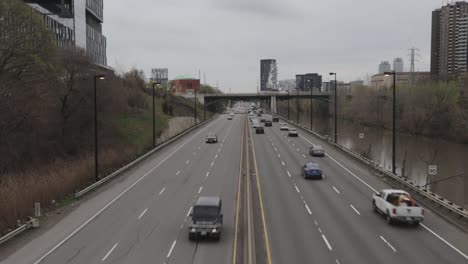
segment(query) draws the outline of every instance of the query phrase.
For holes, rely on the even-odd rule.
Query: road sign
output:
[[[364,138],[364,133],[359,133],[359,138],[362,139]]]
[[[428,168],[429,175],[437,175],[437,171],[438,171],[437,165],[429,165]]]

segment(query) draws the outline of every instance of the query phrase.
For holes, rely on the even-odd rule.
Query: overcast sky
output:
[[[198,79],[198,69],[205,73],[208,84],[216,85],[217,79],[222,90],[236,92],[254,92],[259,78],[260,59],[273,58],[277,60],[279,79],[294,79],[296,74],[314,72],[322,74],[324,82],[329,80],[328,71],[338,72],[338,79],[344,81],[357,80],[376,73],[379,62],[385,60],[392,62],[394,57],[403,57],[405,70],[409,69],[409,48],[413,46],[419,49],[420,56],[416,64],[416,70],[429,71],[430,59],[431,11],[443,5],[441,0],[276,0],[105,0],[103,31],[107,38],[107,52],[108,64],[120,71],[134,67],[144,70],[148,78],[151,68],[168,67],[170,79],[180,74],[188,74]]]

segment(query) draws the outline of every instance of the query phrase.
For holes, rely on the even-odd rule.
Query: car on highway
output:
[[[255,119],[254,121],[253,119],[252,126],[253,128],[257,128],[259,126],[259,122]]]
[[[303,165],[303,167],[302,174],[305,179],[311,178],[314,179],[323,179],[324,177],[322,171],[320,167],[317,163],[309,162]]]
[[[280,130],[289,131],[289,126],[285,123],[281,123],[280,126]]]
[[[323,156],[321,157],[325,156],[325,152],[323,148],[321,147],[323,146],[317,145],[312,145],[309,149],[309,154],[312,156]]]
[[[277,117],[273,117],[272,120],[272,122],[279,122],[279,118]]]
[[[200,238],[212,238],[216,240],[220,239],[223,227],[222,201],[220,197],[214,196],[200,196],[196,201],[189,216],[191,217],[191,221],[188,226],[189,230],[189,234],[188,236],[189,240],[196,240]]]
[[[265,123],[265,127],[272,127],[272,121],[270,120],[266,120]]]
[[[227,119],[228,120],[233,120],[233,116],[229,115]]]
[[[417,225],[424,220],[424,208],[417,205],[415,201],[410,195],[410,194],[402,190],[390,189],[384,189],[378,193],[374,193],[372,199],[372,204],[374,211],[378,212],[385,216],[386,220],[388,224],[392,224],[398,222],[406,223],[410,224]]]
[[[261,117],[262,115],[259,111],[257,114],[258,117]]]
[[[297,129],[293,128],[290,128],[288,132],[288,136],[291,137],[298,137],[298,133]]]
[[[258,134],[264,134],[264,128],[261,126],[257,126],[255,129],[255,133]]]
[[[218,138],[216,134],[214,133],[208,133],[206,137],[206,143],[216,143],[218,142]]]

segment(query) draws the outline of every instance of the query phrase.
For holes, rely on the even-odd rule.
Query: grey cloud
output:
[[[295,9],[289,5],[284,0],[283,2],[276,0],[214,0],[214,6],[218,8],[233,12],[234,13],[245,13],[253,15],[257,15],[265,17],[282,18],[296,18],[299,16],[303,16],[299,10]]]

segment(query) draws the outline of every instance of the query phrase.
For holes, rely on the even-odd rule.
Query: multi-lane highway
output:
[[[380,215],[373,212],[371,205],[371,195],[377,190],[390,187],[379,180],[366,169],[332,148],[325,147],[326,157],[312,157],[308,155],[310,144],[321,144],[311,136],[300,130],[299,137],[288,137],[286,132],[280,131],[278,122],[272,128],[266,128],[266,134],[254,135],[254,142],[261,178],[263,196],[273,262],[278,263],[468,263],[468,236],[445,222],[430,212],[426,214],[426,222],[417,228],[404,226],[389,226]],[[325,180],[304,180],[301,175],[301,168],[308,160],[320,164],[325,176]]]
[[[49,263],[54,264],[77,263],[233,263],[236,222],[236,212],[245,209],[237,203],[243,145],[249,144],[244,137],[243,130],[245,115],[237,115],[231,122],[224,115],[188,134],[175,143],[152,156],[108,185],[95,192],[83,201],[58,223],[48,229],[5,258],[2,263]],[[468,263],[468,235],[431,212],[427,212],[424,224],[418,227],[389,226],[382,217],[372,211],[370,199],[373,191],[390,187],[363,166],[330,147],[323,145],[327,155],[322,158],[309,157],[308,148],[313,143],[318,143],[314,137],[299,129],[299,138],[289,138],[275,122],[273,127],[265,127],[265,134],[252,134],[252,168],[248,169],[254,177],[251,197],[261,197],[262,203],[253,201],[254,209],[263,211],[253,214],[266,225],[256,237],[267,238],[265,264],[271,257],[271,263]],[[218,195],[223,199],[224,230],[220,242],[208,241],[192,242],[188,240],[187,226],[191,207],[199,195]],[[321,166],[325,175],[325,180],[304,180],[301,176],[301,166],[308,161],[314,161]],[[217,133],[219,141],[216,145],[203,142],[208,132]]]
[[[78,209],[90,214],[79,223],[67,218],[63,220],[71,222],[70,226],[63,226],[61,230],[52,229],[47,232],[62,232],[62,238],[51,235],[51,239],[36,238],[3,262],[12,264],[25,263],[49,263],[54,264],[77,263],[228,263],[232,261],[233,237],[241,145],[242,117],[229,121],[224,117],[220,117],[206,126],[191,133],[182,139],[177,144],[147,160],[137,168],[129,172],[131,180],[124,182],[120,192],[114,192],[102,201],[99,194],[82,204],[85,208],[88,203],[101,203],[103,208],[95,208],[97,215],[92,210]],[[223,197],[224,228],[222,239],[218,242],[193,243],[188,240],[187,219],[191,207],[198,195],[215,195]],[[217,144],[205,144],[205,137],[208,132],[217,133],[219,141]]]

